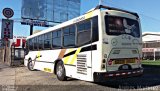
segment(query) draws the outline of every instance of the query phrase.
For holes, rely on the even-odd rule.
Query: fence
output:
[[[4,63],[10,66],[11,66],[11,51],[9,47],[5,47],[7,48],[0,48],[0,63]]]
[[[3,63],[4,61],[4,48],[1,47],[0,50],[0,63]]]

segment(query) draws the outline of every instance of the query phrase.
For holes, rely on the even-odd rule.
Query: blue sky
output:
[[[160,5],[160,0],[127,0],[103,0],[103,4],[106,5],[114,7],[116,7],[132,11],[136,12],[140,15],[142,30],[144,32],[159,32],[160,28],[160,10],[159,3]],[[8,7],[13,9],[15,14],[13,15],[15,16],[11,18],[15,20],[22,18],[21,17],[21,0],[0,0],[0,13],[3,9],[4,8]],[[28,36],[29,34],[29,26],[25,25],[21,25],[20,23],[16,22],[14,24],[14,35],[24,36]],[[81,0],[81,14],[83,14],[87,11],[96,6],[99,2],[99,0]],[[34,27],[34,30],[41,30],[46,28],[38,27]],[[0,19],[4,18],[2,14],[2,12],[0,15]],[[1,28],[1,21],[0,23],[0,30]]]

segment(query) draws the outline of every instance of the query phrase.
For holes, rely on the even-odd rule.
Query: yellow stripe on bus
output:
[[[90,12],[85,15],[85,19],[91,18],[93,14],[93,11]]]
[[[40,61],[40,51],[38,51],[37,56],[38,56],[37,60]]]
[[[66,63],[70,60],[68,59],[72,56],[68,56],[64,58],[64,64],[68,64]],[[69,53],[73,51],[73,49],[68,49],[70,50],[66,53]]]
[[[74,64],[77,58],[77,54],[79,54],[81,50],[81,48],[78,48],[71,61],[70,64]]]
[[[51,69],[49,68],[44,68],[44,71],[47,72],[51,72]]]

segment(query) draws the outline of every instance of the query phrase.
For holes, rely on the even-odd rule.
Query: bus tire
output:
[[[58,80],[62,81],[66,81],[67,79],[64,66],[62,61],[59,61],[56,66],[56,73]]]
[[[28,61],[28,62],[27,66],[30,71],[34,71],[33,66],[34,68],[34,66],[31,59]]]

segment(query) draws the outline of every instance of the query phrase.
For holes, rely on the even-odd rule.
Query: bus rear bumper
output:
[[[105,72],[101,73],[99,72],[95,72],[94,75],[94,82],[104,82],[108,80],[114,80],[124,78],[131,77],[142,76],[143,74],[143,68],[136,68],[138,69],[127,70],[119,71]]]

